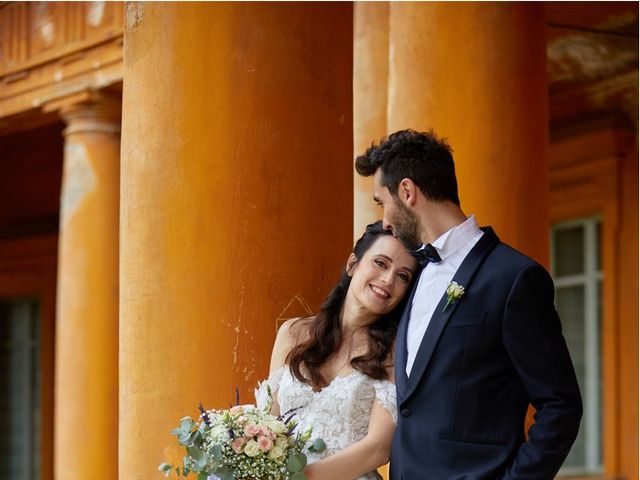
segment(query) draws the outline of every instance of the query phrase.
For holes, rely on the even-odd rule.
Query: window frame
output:
[[[577,219],[553,223],[550,230],[550,260],[552,276],[554,281],[556,297],[559,289],[578,286],[584,288],[584,317],[583,321],[584,331],[585,370],[584,389],[582,393],[584,410],[582,423],[585,437],[585,467],[561,467],[558,476],[595,475],[604,473],[604,458],[603,435],[604,414],[603,409],[603,392],[604,384],[602,362],[603,358],[602,339],[602,327],[604,319],[602,318],[603,304],[603,289],[604,273],[601,265],[598,269],[598,257],[602,258],[602,237],[598,245],[598,225],[602,233],[603,220],[601,215],[594,215]],[[569,275],[561,277],[557,277],[555,261],[556,255],[555,233],[582,226],[584,234],[583,262],[584,270],[582,274]],[[600,284],[600,296],[597,292]]]

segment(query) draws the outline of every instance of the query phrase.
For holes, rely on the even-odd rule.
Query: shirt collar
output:
[[[438,252],[438,253],[443,261],[449,256],[468,242],[477,234],[481,231],[476,220],[474,215],[470,215],[464,222],[452,228],[439,237],[433,242],[431,244]]]

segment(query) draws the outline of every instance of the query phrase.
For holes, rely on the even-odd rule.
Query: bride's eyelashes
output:
[[[374,263],[381,268],[386,269],[387,267],[386,263],[383,261],[378,259],[374,259]]]
[[[411,278],[408,274],[403,272],[399,272],[397,275],[403,282],[408,283],[410,282]]]
[[[374,258],[373,261],[375,265],[384,270],[388,269],[389,267],[388,263],[387,262],[383,260],[378,258]],[[400,271],[395,275],[399,278],[405,283],[409,283],[411,279],[411,277],[408,273],[401,271]]]

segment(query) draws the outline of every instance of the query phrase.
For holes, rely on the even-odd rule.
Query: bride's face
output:
[[[350,257],[349,265],[353,266],[348,270],[352,277],[347,296],[372,313],[381,315],[389,312],[394,309],[407,293],[417,267],[417,262],[407,251],[399,240],[390,235],[383,235],[378,238],[365,253],[360,261],[355,263],[355,256]]]

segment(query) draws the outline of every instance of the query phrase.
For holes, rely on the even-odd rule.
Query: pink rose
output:
[[[229,411],[231,415],[236,415],[240,413],[243,413],[243,408],[240,406],[234,406]]]
[[[244,431],[244,432],[246,436],[251,437],[255,436],[259,434],[260,430],[258,426],[254,424],[252,424],[245,426]]]
[[[277,436],[274,431],[268,430],[266,434],[267,437],[273,441],[277,438]]]
[[[232,448],[235,453],[241,453],[243,450],[243,446],[245,442],[245,437],[239,437],[235,439],[234,439],[231,444]]]
[[[264,452],[268,452],[273,446],[273,441],[269,438],[265,436],[261,436],[258,440],[258,447]]]
[[[264,436],[267,434],[268,430],[264,425],[259,425],[258,428],[258,435],[263,436]]]

